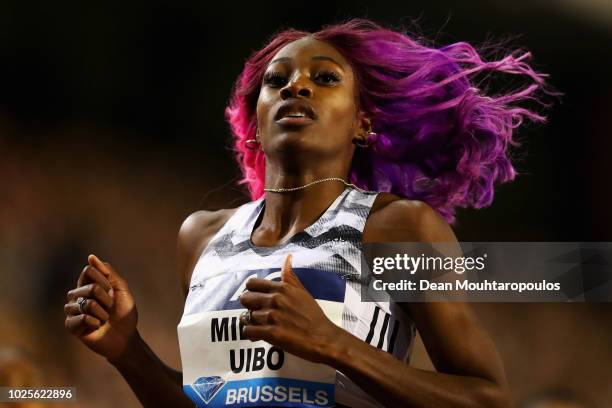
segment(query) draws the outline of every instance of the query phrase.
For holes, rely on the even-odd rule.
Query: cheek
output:
[[[272,97],[269,94],[269,92],[261,91],[257,103],[256,111],[257,119],[259,124],[263,125],[267,124],[269,119],[273,119],[269,116],[274,114],[271,111],[273,103]]]
[[[347,131],[351,131],[354,124],[355,108],[353,102],[348,98],[338,98],[328,103],[324,113],[326,117],[327,126],[328,125],[338,130],[346,129]]]

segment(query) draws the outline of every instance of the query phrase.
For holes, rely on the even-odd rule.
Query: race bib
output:
[[[178,331],[183,371],[183,387],[186,394],[200,407],[257,407],[270,406],[293,407],[331,407],[335,405],[334,393],[336,370],[330,366],[313,363],[286,352],[264,341],[252,342],[241,335],[239,316],[245,309],[238,300],[248,279],[255,277],[276,280],[280,280],[280,269],[263,270],[228,273],[209,279],[197,289],[197,298],[202,301],[197,313],[185,314],[178,326]],[[342,314],[346,283],[335,273],[310,268],[293,268],[295,273],[320,306],[327,317],[338,326],[342,326]]]

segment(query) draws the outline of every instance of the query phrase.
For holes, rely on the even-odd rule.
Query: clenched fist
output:
[[[130,342],[135,337],[138,314],[134,299],[126,281],[119,275],[109,263],[103,262],[94,255],[89,255],[88,264],[81,272],[75,289],[70,290],[67,294],[68,303],[63,306],[66,315],[65,326],[69,331],[83,342],[87,347],[111,361],[121,357]],[[78,299],[83,298],[80,306]]]

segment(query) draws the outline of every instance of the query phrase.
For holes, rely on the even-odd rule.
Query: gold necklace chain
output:
[[[302,186],[290,188],[279,188],[275,189],[269,188],[264,188],[264,191],[269,192],[289,192],[299,190],[307,187],[311,185],[327,181],[341,181],[344,185],[348,187],[352,187],[363,192],[367,191],[358,187],[353,184],[347,182],[341,178],[334,177],[327,178],[314,181]]]

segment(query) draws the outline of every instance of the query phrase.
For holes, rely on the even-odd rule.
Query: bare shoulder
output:
[[[363,242],[452,242],[457,240],[450,226],[436,210],[423,201],[407,199],[394,194],[381,192],[375,201],[366,222],[363,233]]]
[[[187,294],[192,272],[200,255],[214,236],[234,213],[238,207],[229,209],[222,209],[214,211],[203,210],[197,211],[189,215],[183,222],[179,230],[177,240],[177,250],[178,270],[181,281],[181,286],[185,295]]]

